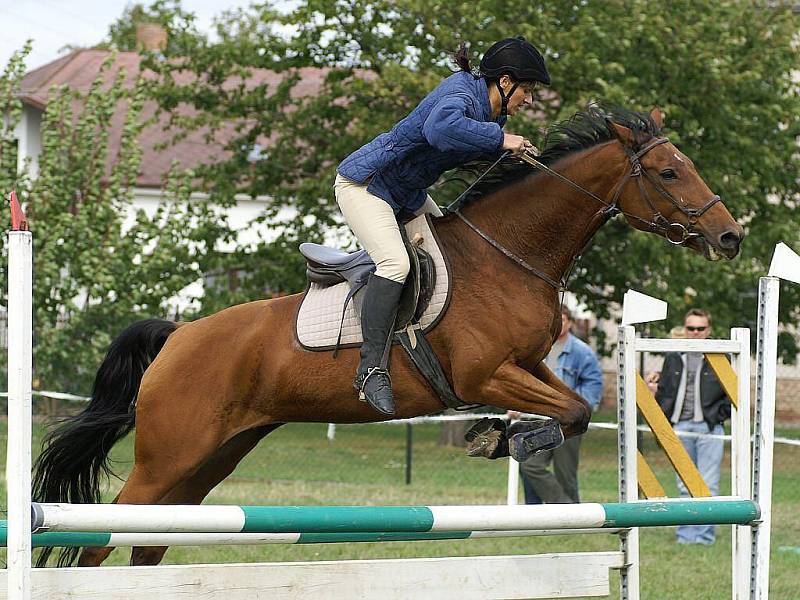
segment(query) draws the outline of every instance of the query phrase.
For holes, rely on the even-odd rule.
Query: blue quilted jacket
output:
[[[494,154],[501,149],[503,138],[502,127],[505,123],[505,117],[492,122],[488,90],[484,79],[476,79],[470,74],[462,71],[449,76],[420,103],[410,114],[400,121],[389,131],[381,134],[346,158],[337,168],[340,174],[358,183],[363,183],[370,179],[367,190],[389,203],[397,214],[402,210],[415,211],[424,204],[428,188],[446,171],[472,160]]]

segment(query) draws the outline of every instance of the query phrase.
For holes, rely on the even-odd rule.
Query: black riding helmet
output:
[[[484,54],[480,63],[480,74],[489,81],[494,81],[502,101],[501,116],[507,115],[507,109],[508,99],[512,96],[520,82],[534,81],[549,86],[551,82],[542,54],[530,43],[521,36],[501,40],[492,45]],[[499,83],[499,79],[504,74],[508,75],[516,82],[507,96],[503,91]]]

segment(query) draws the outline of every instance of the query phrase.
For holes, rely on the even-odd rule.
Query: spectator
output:
[[[552,503],[580,503],[578,479],[579,451],[582,436],[576,436],[566,440],[559,448],[536,454],[519,465],[527,504]],[[598,359],[593,350],[585,343],[571,333],[572,317],[570,311],[563,305],[561,313],[562,320],[561,331],[545,361],[557,376],[573,390],[584,398],[594,410],[599,406],[602,397],[603,379]],[[552,473],[548,468],[552,462]]]
[[[718,495],[721,465],[724,448],[723,440],[710,436],[723,434],[723,423],[731,414],[731,404],[711,367],[701,353],[667,353],[660,373],[650,373],[647,377],[647,383],[676,432],[690,432],[702,435],[680,438],[690,457],[696,464],[712,495]],[[707,339],[711,332],[711,316],[709,312],[695,308],[687,312],[684,319],[684,327],[687,339]],[[713,544],[715,540],[715,527],[711,525],[688,525],[677,527],[677,541],[683,544]],[[677,482],[681,497],[689,494],[679,477]]]
[[[671,329],[668,336],[672,339],[683,339],[687,338],[686,330],[684,326],[676,326]]]

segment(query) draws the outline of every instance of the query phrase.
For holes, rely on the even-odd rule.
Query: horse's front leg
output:
[[[542,361],[528,371],[533,375],[533,376],[546,385],[563,394],[571,397],[577,402],[584,406],[587,415],[584,430],[573,435],[578,435],[584,432],[593,411],[587,401],[573,390],[559,378],[555,374],[543,361]],[[565,436],[572,437],[572,434]]]
[[[591,414],[589,404],[559,380],[546,365],[540,364],[529,371],[510,361],[506,361],[481,382],[473,381],[472,394],[459,395],[478,402],[520,412],[533,413],[550,417],[557,422],[566,438],[586,432]],[[477,424],[470,432],[472,439],[469,444],[477,450],[471,454],[492,457],[502,456],[502,441],[496,438],[502,437],[504,430],[493,430],[498,424],[496,419]],[[551,447],[548,432],[541,430],[535,431],[536,424],[528,423],[520,426],[530,452],[535,452],[539,437],[543,439],[544,449]],[[512,443],[511,453],[515,454]]]
[[[509,410],[538,414],[553,418],[560,423],[566,438],[585,433],[592,413],[588,403],[557,378],[547,366],[541,363],[530,372],[512,362],[505,362],[479,386],[478,392],[481,398],[480,402]]]

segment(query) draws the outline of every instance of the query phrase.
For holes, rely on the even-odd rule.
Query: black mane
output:
[[[546,134],[542,154],[538,157],[541,162],[549,166],[567,156],[615,139],[615,133],[608,122],[613,122],[631,129],[638,143],[642,143],[652,137],[660,135],[660,129],[649,115],[645,115],[621,107],[592,104],[585,110],[577,113],[569,119],[549,127]],[[512,184],[532,173],[540,171],[536,167],[509,157],[496,165],[462,200],[462,204],[476,200]],[[494,161],[482,161],[470,162],[462,168],[464,172],[473,174],[472,179],[484,172]],[[446,183],[467,180],[465,173],[457,173]]]

